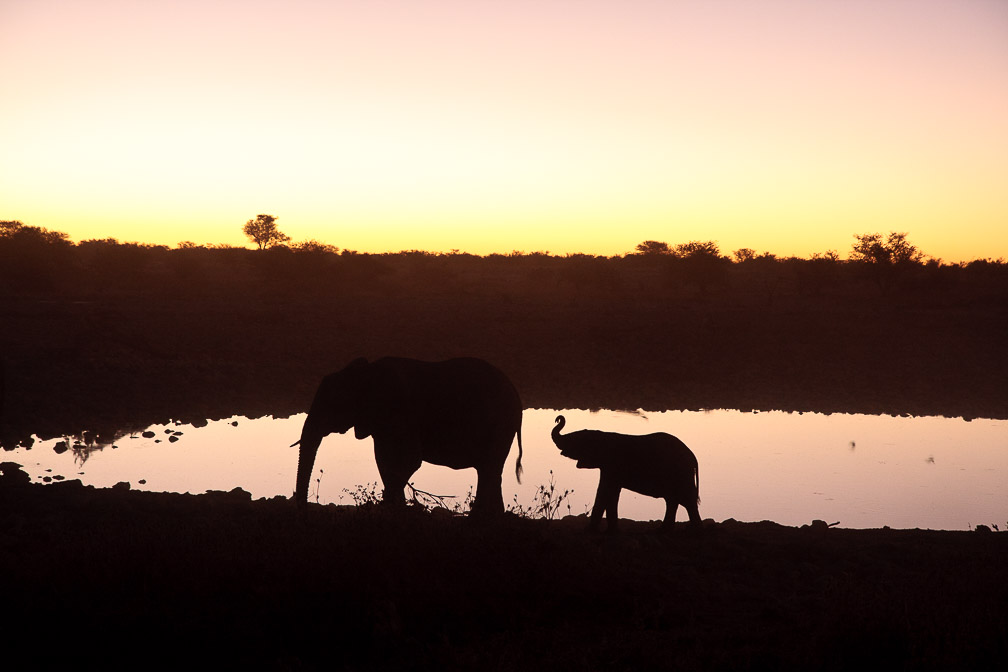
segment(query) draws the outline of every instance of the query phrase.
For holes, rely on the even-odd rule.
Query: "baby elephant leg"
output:
[[[617,486],[612,486],[609,490],[606,501],[607,501],[606,507],[607,533],[614,533],[618,531],[618,522],[619,518],[618,509],[618,503],[621,491],[621,488]]]
[[[605,477],[600,477],[600,480],[590,517],[589,529],[594,532],[599,530],[602,517],[607,507],[606,502],[607,483]]]
[[[600,480],[593,508],[591,513],[589,530],[598,532],[604,513],[607,523],[607,531],[614,532],[616,528],[618,515],[618,500],[621,488],[611,480],[603,470],[600,476]]]

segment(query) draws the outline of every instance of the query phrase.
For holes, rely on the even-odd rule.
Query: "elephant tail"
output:
[[[699,493],[699,472],[698,461],[694,466],[694,474],[696,490],[696,503],[699,505],[701,501]]]
[[[519,419],[519,426],[516,434],[519,450],[519,455],[516,464],[516,478],[518,483],[521,484],[521,476],[523,472],[523,468],[521,464],[521,460],[523,453],[521,434],[521,422]]]

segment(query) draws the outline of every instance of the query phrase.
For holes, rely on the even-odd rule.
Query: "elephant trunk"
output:
[[[565,425],[565,419],[563,415],[558,415],[556,419],[556,425],[553,429],[551,435],[553,441],[559,448],[562,437],[560,433]]]
[[[317,452],[322,439],[322,434],[307,431],[303,431],[301,437],[296,481],[295,500],[299,507],[304,507],[307,503],[309,485]]]

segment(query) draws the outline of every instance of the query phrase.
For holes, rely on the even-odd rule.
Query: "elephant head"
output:
[[[561,455],[576,460],[576,467],[586,469],[601,468],[605,462],[606,450],[605,441],[602,433],[592,430],[582,430],[565,435],[559,434],[565,426],[565,419],[563,415],[559,415],[555,420],[556,424],[551,433],[552,439],[555,444],[561,451]]]
[[[311,475],[319,446],[323,438],[331,433],[346,433],[350,427],[355,427],[355,436],[359,439],[370,436],[369,428],[372,422],[372,405],[363,403],[367,386],[365,372],[367,361],[361,358],[354,361],[341,371],[327,375],[317,389],[302,430],[301,438],[291,446],[300,446],[296,484],[295,499],[301,505],[306,503]]]

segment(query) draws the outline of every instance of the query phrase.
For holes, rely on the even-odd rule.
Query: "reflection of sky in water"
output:
[[[663,431],[679,436],[696,453],[700,466],[701,516],[714,519],[769,520],[793,526],[820,519],[854,528],[889,526],[899,528],[964,529],[977,523],[1005,525],[1008,520],[1008,421],[850,415],[677,411],[637,414],[568,410],[566,432],[589,428],[636,434]],[[104,449],[93,451],[83,465],[73,451],[56,454],[56,441],[37,442],[32,449],[3,453],[2,460],[20,462],[35,479],[56,474],[104,488],[128,480],[134,488],[195,493],[241,487],[257,498],[293,493],[298,449],[288,447],[299,437],[304,415],[287,418],[211,422],[206,428],[153,426],[154,438],[124,437]],[[514,445],[503,475],[505,503],[531,504],[538,486],[549,482],[551,469],[558,490],[574,489],[568,500],[573,513],[583,513],[591,508],[598,480],[597,470],[579,470],[553,446],[550,435],[558,410],[526,410],[523,423],[523,485],[517,485],[513,471],[518,448]],[[321,470],[319,502],[353,503],[342,489],[379,480],[370,440],[356,441],[351,433],[326,437],[316,460],[311,497]],[[457,471],[425,464],[412,480],[416,487],[432,493],[464,497],[477,478],[474,469]],[[624,491],[619,504],[622,517],[646,520],[662,518],[664,502]],[[170,444],[165,428],[183,432],[178,441]],[[687,519],[680,508],[678,521]]]

